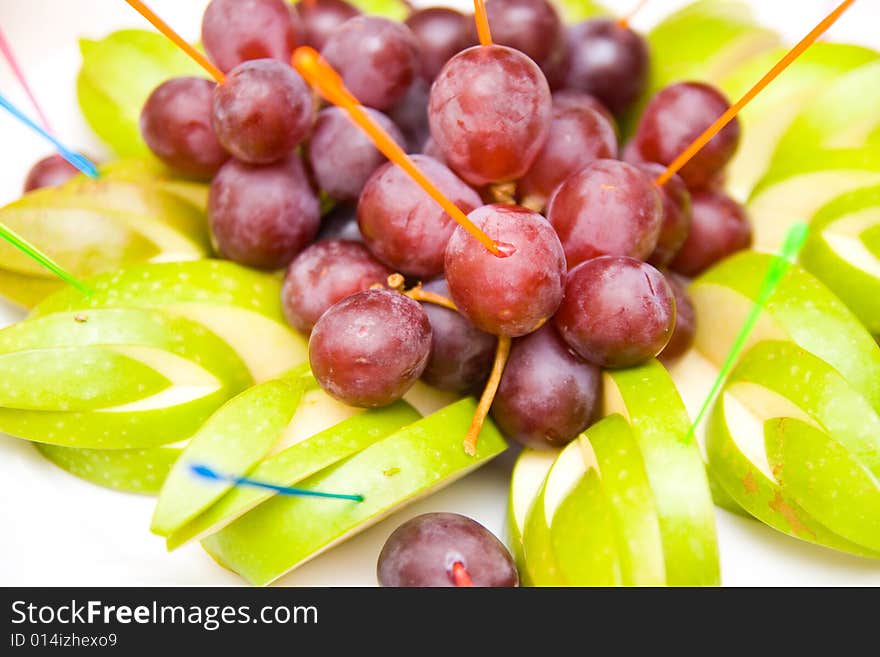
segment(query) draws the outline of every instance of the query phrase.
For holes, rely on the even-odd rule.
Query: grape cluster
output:
[[[220,84],[200,78],[171,79],[152,92],[140,118],[145,141],[160,159],[184,176],[211,181],[209,219],[217,253],[250,267],[286,271],[282,304],[291,326],[310,335],[310,364],[319,383],[330,394],[349,404],[371,408],[397,401],[418,380],[461,394],[478,393],[482,385],[495,394],[490,413],[507,437],[535,447],[564,445],[585,429],[597,414],[602,368],[630,367],[657,356],[667,361],[686,352],[694,334],[694,317],[686,280],[751,242],[744,209],[720,189],[725,167],[738,147],[739,127],[735,119],[675,175],[659,186],[656,180],[673,160],[728,107],[728,101],[709,85],[684,82],[663,89],[647,103],[630,142],[621,145],[617,118],[631,111],[646,90],[651,58],[645,39],[618,21],[597,18],[566,27],[549,0],[485,0],[494,43],[479,46],[473,17],[448,9],[413,10],[404,23],[364,14],[342,0],[311,0],[292,6],[283,0],[212,0],[203,20],[202,39],[208,56],[226,76]],[[396,163],[389,162],[342,108],[323,105],[291,64],[291,54],[301,45],[316,47],[373,119],[472,224],[463,227]]]

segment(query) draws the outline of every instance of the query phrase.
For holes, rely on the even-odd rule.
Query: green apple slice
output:
[[[880,185],[856,190],[837,198],[818,211],[811,221],[811,233],[800,255],[800,263],[830,288],[855,314],[872,334],[880,335],[880,240],[871,241],[871,237],[880,226]]]
[[[299,485],[311,489],[364,495],[363,503],[307,498],[288,498],[276,496],[203,541],[203,546],[220,564],[238,573],[252,584],[265,585],[339,542],[364,529],[400,507],[449,483],[473,470],[504,451],[508,446],[490,419],[486,421],[478,442],[476,457],[466,454],[461,443],[476,409],[476,400],[466,398],[383,439],[344,461],[302,481]]]
[[[37,450],[52,463],[73,475],[97,485],[119,491],[151,495],[157,495],[173,465],[182,452],[182,447],[168,446],[140,449],[104,450],[74,448],[38,443],[34,443]]]
[[[201,211],[206,213],[209,189],[209,185],[175,177],[173,173],[151,154],[143,157],[133,158],[123,158],[101,165],[100,172],[102,177],[117,180],[137,183],[148,187],[153,186],[175,195],[188,202]]]
[[[212,415],[193,437],[169,475],[160,494],[151,524],[151,530],[158,535],[168,536],[202,512],[232,488],[231,482],[202,480],[194,476],[190,469],[194,465],[206,465],[226,475],[238,477],[246,475],[269,451],[289,423],[302,397],[306,384],[302,376],[294,376],[262,383],[233,398]]]
[[[655,360],[636,368],[609,371],[604,374],[604,415],[620,413],[629,423],[638,444],[654,497],[664,548],[667,585],[717,585],[720,579],[713,506],[704,465],[697,442],[685,440],[690,427],[690,419],[672,380],[664,368]]]
[[[352,456],[410,424],[419,420],[421,416],[405,402],[352,415],[337,422],[338,417],[322,411],[333,407],[334,401],[324,393],[316,391],[312,408],[319,412],[309,412],[308,398],[304,400],[279,444],[287,444],[285,448],[263,460],[249,473],[253,478],[282,486],[293,486],[305,479]],[[169,550],[175,549],[192,540],[198,540],[213,534],[275,495],[272,491],[254,488],[241,487],[230,491],[196,518],[170,535],[166,542]]]
[[[536,450],[527,448],[521,452],[512,471],[508,503],[508,542],[520,575],[521,585],[531,585],[524,556],[523,539],[526,520],[531,507],[541,490],[547,474],[560,452],[560,449]]]

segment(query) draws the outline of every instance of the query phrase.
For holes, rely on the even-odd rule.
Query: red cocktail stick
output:
[[[43,127],[47,132],[52,133],[54,132],[36,97],[27,81],[22,69],[19,65],[9,42],[6,38],[1,28],[0,30],[0,50],[7,61],[13,73],[25,92]]]

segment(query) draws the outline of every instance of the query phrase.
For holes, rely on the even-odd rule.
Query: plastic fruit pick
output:
[[[36,112],[43,127],[49,132],[53,132],[50,124],[27,80],[22,69],[20,67],[10,44],[1,28],[0,30],[0,50],[7,61],[13,73],[26,94],[32,106]]]
[[[818,38],[828,30],[856,0],[846,0],[841,3],[773,66],[769,72],[765,75],[735,103],[731,106],[711,125],[679,155],[655,181],[658,186],[662,186],[674,175],[721,130],[756,96],[812,45]]]
[[[464,565],[460,561],[456,561],[452,566],[452,577],[454,582],[457,587],[473,587],[472,581]]]
[[[475,16],[476,27],[481,45],[486,46],[494,44],[493,43],[488,18],[484,0],[474,0]]]
[[[295,69],[328,101],[345,110],[351,118],[370,138],[381,152],[391,161],[402,169],[418,184],[458,223],[496,256],[504,255],[492,239],[482,231],[426,177],[399,145],[366,113],[358,101],[344,85],[340,75],[312,48],[306,46],[297,48],[293,55],[292,62]]]
[[[690,442],[709,407],[713,402],[743,350],[750,335],[766,304],[791,264],[795,262],[809,234],[809,226],[802,222],[796,222],[788,231],[780,252],[770,265],[751,309],[738,333],[706,398],[702,404],[684,440]]]
[[[629,12],[618,19],[617,24],[622,28],[628,28],[631,21],[644,7],[648,2],[648,0],[640,0]]]
[[[74,287],[87,295],[91,294],[92,290],[89,286],[79,280],[58,264],[54,260],[4,224],[0,223],[0,237],[7,242],[24,253],[55,274],[60,278]]]
[[[199,51],[187,42],[140,0],[125,0],[129,5],[137,11],[159,31],[187,54],[202,67],[220,84],[224,83],[225,78],[224,74],[215,66]]]
[[[246,486],[270,490],[282,495],[298,497],[315,497],[363,502],[365,498],[361,495],[328,493],[324,492],[286,486],[282,486],[246,477],[233,476],[218,472],[209,466],[202,464],[191,464],[190,469],[193,474],[205,479],[231,483],[235,486]]]

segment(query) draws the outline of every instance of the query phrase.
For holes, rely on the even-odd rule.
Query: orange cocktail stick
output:
[[[655,181],[658,186],[664,184],[674,175],[679,172],[684,165],[723,128],[759,93],[766,87],[793,62],[811,46],[823,33],[828,30],[856,0],[845,0],[827,16],[797,44],[760,80],[740,99],[736,102],[679,155]]]
[[[200,52],[187,42],[140,0],[126,0],[127,3],[137,11],[160,32],[185,52],[202,67],[221,85],[225,79],[224,73],[215,66]]]
[[[474,0],[475,15],[475,19],[479,40],[481,45],[486,46],[494,44],[493,43],[488,18],[484,2],[484,0]]]
[[[629,13],[619,18],[617,22],[618,26],[622,28],[628,28],[630,23],[637,13],[647,4],[648,0],[641,0]]]
[[[425,176],[412,160],[384,129],[367,114],[357,100],[345,86],[340,76],[330,65],[325,62],[313,48],[305,46],[297,48],[293,55],[293,66],[327,101],[345,110],[353,121],[367,134],[381,152],[392,162],[401,168],[418,184],[460,225],[485,246],[493,254],[500,256],[501,253],[493,240],[482,231]]]
[[[473,583],[466,569],[462,563],[456,560],[452,567],[452,578],[456,587],[473,587]]]

